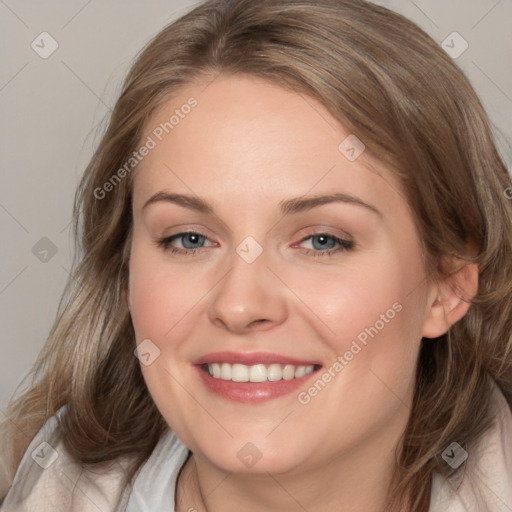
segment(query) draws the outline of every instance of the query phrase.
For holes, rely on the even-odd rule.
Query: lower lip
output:
[[[236,382],[213,378],[210,374],[204,371],[201,366],[195,366],[205,386],[212,392],[224,398],[232,401],[248,403],[263,402],[289,394],[304,385],[306,381],[317,373],[318,369],[302,377],[289,380],[269,381],[259,383],[243,382]]]

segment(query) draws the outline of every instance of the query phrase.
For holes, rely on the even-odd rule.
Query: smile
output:
[[[193,365],[202,384],[208,392],[225,400],[248,403],[259,403],[293,394],[310,379],[317,374],[322,365],[319,361],[308,359],[300,359],[288,355],[265,352],[254,352],[248,353],[228,351],[209,353],[193,361]]]
[[[203,369],[213,378],[228,381],[248,383],[276,382],[282,380],[291,380],[303,377],[311,373],[315,370],[315,365],[270,364],[268,365],[262,364],[248,365],[236,363],[236,364],[225,363],[215,363],[203,365]]]

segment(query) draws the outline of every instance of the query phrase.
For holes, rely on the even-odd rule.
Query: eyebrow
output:
[[[280,210],[283,215],[294,214],[310,210],[316,207],[327,204],[337,202],[363,207],[367,209],[380,217],[383,217],[382,213],[374,206],[365,202],[357,197],[343,193],[331,193],[333,194],[305,196],[279,201]],[[213,207],[207,202],[199,197],[183,194],[169,193],[162,191],[155,194],[148,199],[143,206],[142,210],[146,209],[149,205],[159,202],[169,202],[201,213],[210,214],[214,213]]]

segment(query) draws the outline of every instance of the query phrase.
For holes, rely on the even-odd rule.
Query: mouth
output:
[[[305,384],[323,366],[317,362],[296,359],[269,353],[253,353],[249,354],[229,352],[208,355],[195,361],[194,366],[198,371],[200,379],[208,391],[227,400],[239,402],[261,402],[287,395]]]

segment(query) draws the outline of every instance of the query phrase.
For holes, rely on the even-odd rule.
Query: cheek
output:
[[[163,340],[173,335],[176,329],[182,329],[187,323],[181,321],[198,306],[208,290],[213,285],[204,274],[187,271],[187,265],[180,266],[170,265],[166,261],[165,255],[143,249],[138,244],[134,244],[131,255],[130,264],[130,283],[131,315],[138,342],[144,338]]]
[[[397,254],[397,250],[390,248],[386,251],[379,251],[378,258],[374,253],[355,257],[337,268],[327,269],[319,267],[314,271],[302,272],[297,269],[283,269],[283,280],[290,284],[296,294],[309,310],[311,318],[315,320],[320,335],[330,343],[338,355],[349,349],[352,341],[358,339],[362,345],[377,336],[381,337],[386,333],[393,337],[404,330],[410,331],[411,317],[416,309],[414,289],[420,284],[423,276],[421,263],[413,250],[410,254]],[[413,325],[419,320],[416,315]]]
[[[324,383],[312,382],[309,388],[300,389],[299,403],[304,404],[305,412],[309,417],[321,418],[327,437],[337,443],[363,433],[380,430],[398,415],[408,413],[414,387],[415,365],[421,336],[421,324],[418,312],[422,293],[411,292],[421,276],[421,267],[410,266],[404,271],[403,261],[390,259],[381,266],[367,267],[360,273],[353,268],[353,274],[339,278],[337,283],[327,279],[323,286],[321,296],[316,299],[310,294],[311,306],[322,320],[318,325],[328,324],[329,335],[324,338],[330,349],[332,363],[319,377]],[[346,411],[350,411],[350,418],[346,418]]]
[[[318,332],[328,346],[332,363],[331,374],[324,376],[329,379],[331,391],[341,403],[353,403],[354,410],[358,410],[362,423],[368,421],[367,413],[380,411],[384,415],[393,410],[398,395],[404,402],[408,401],[415,370],[415,364],[421,338],[421,319],[423,286],[421,286],[424,276],[420,253],[413,244],[406,250],[401,246],[390,246],[377,254],[368,254],[355,259],[339,270],[328,275],[303,273],[294,290],[304,300],[316,319]],[[329,407],[329,391],[317,403],[318,411]],[[357,403],[361,401],[372,405],[359,410]],[[316,390],[304,390],[311,397],[316,394]]]
[[[199,275],[184,271],[178,267],[166,264],[165,256],[148,249],[142,241],[134,240],[130,258],[130,283],[131,315],[136,337],[137,345],[148,339],[157,347],[158,351],[151,344],[149,350],[151,357],[150,365],[141,364],[141,369],[148,389],[157,407],[170,426],[178,432],[186,432],[189,423],[188,412],[198,414],[190,400],[188,394],[183,392],[183,388],[179,383],[187,381],[187,359],[184,355],[187,345],[186,341],[191,339],[194,322],[188,322],[205,293],[204,289],[207,285]]]

